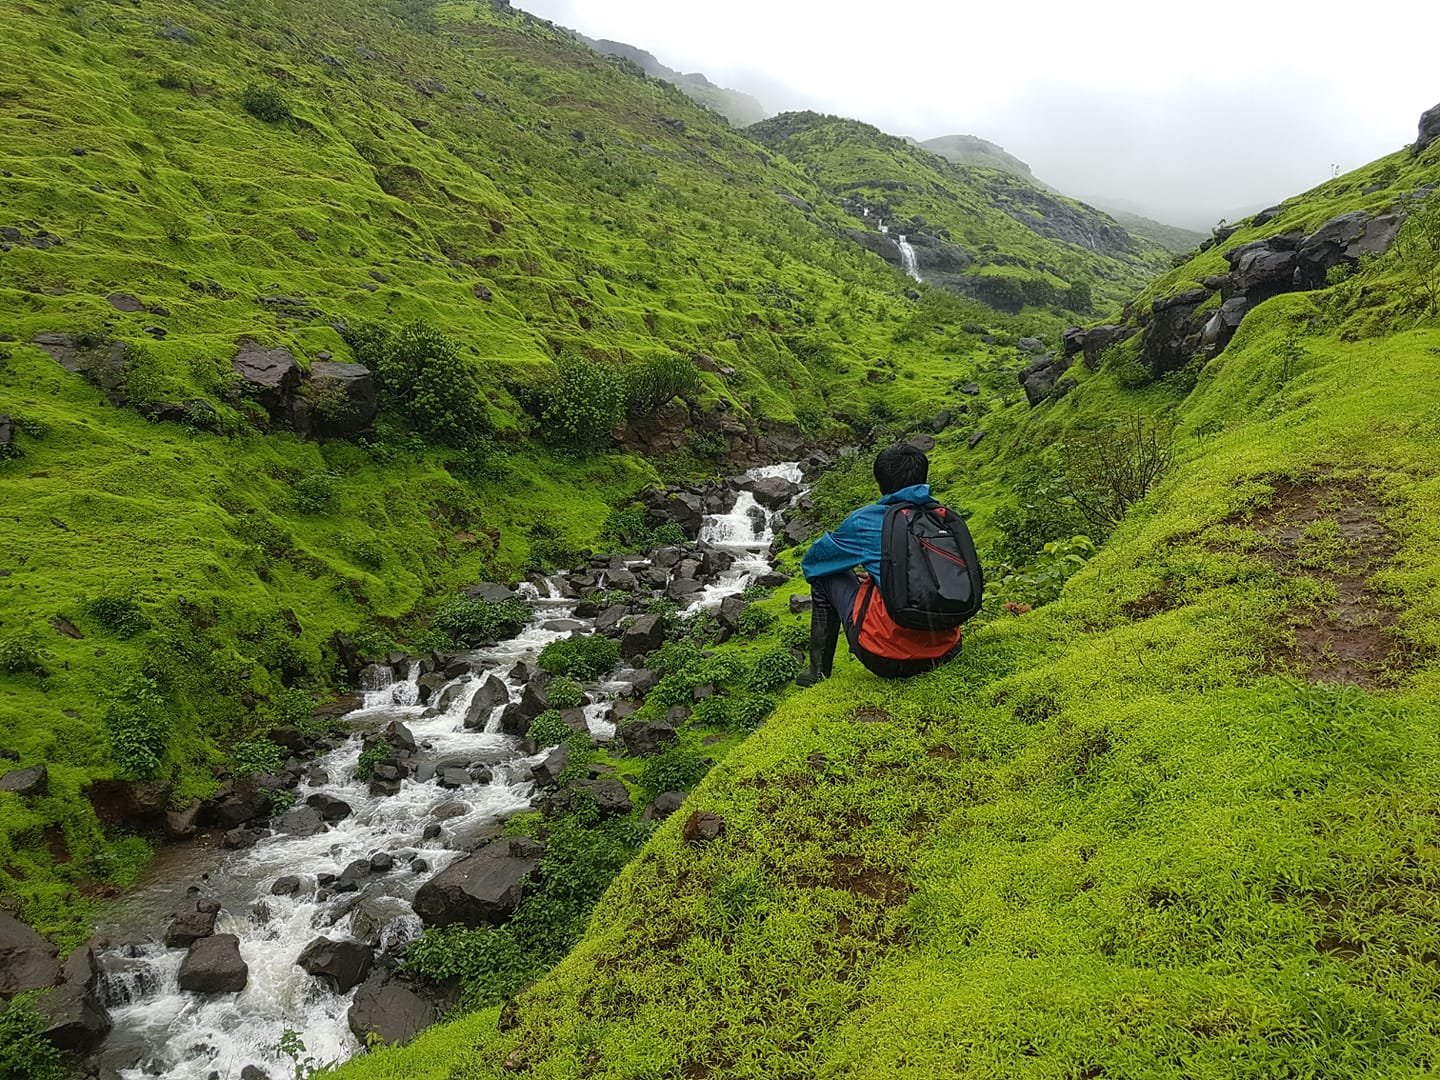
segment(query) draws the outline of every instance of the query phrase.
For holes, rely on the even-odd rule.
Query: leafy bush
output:
[[[581,707],[585,701],[585,692],[581,685],[573,679],[566,677],[561,677],[553,680],[547,689],[547,697],[550,704],[559,709],[565,709]]]
[[[711,767],[712,762],[697,750],[676,747],[646,759],[639,778],[639,785],[644,798],[649,801],[665,791],[688,791],[702,780]]]
[[[233,770],[238,777],[264,773],[276,773],[283,769],[287,754],[284,749],[267,738],[261,738],[239,743],[233,749],[231,755]]]
[[[450,641],[467,644],[491,642],[513,636],[529,622],[531,611],[523,601],[513,600],[490,602],[457,595],[444,602],[436,612],[432,620],[432,629],[444,634]]]
[[[345,337],[357,360],[371,369],[379,385],[383,407],[402,417],[411,429],[423,435],[428,441],[462,450],[482,445],[492,433],[477,372],[461,357],[458,345],[440,330],[424,322],[414,322],[396,333],[379,324],[362,324],[348,331]]]
[[[358,758],[355,775],[357,779],[367,780],[371,777],[376,766],[391,756],[391,748],[382,742],[378,742],[364,748]]]
[[[1017,500],[1014,505],[1004,506],[996,511],[993,520],[1001,539],[994,545],[993,554],[1001,562],[1019,564],[1031,559],[1046,543],[1073,535],[1083,529],[1086,520],[1073,499],[1068,493],[1058,464],[1052,466],[1047,462],[1021,475],[1011,486]]]
[[[758,727],[774,710],[775,700],[761,694],[743,693],[734,695],[717,695],[695,703],[692,714],[693,721],[702,726],[720,728],[733,731],[751,731]]]
[[[28,636],[13,636],[0,642],[0,670],[12,674],[28,673],[38,675],[45,675],[46,671],[41,650],[33,638]]]
[[[349,552],[356,564],[367,570],[377,571],[382,568],[384,561],[384,549],[378,544],[372,541],[364,539],[352,539],[349,544]]]
[[[787,649],[802,650],[808,648],[810,637],[809,628],[804,625],[786,625],[781,628],[777,636],[781,645]]]
[[[40,1034],[47,1026],[34,1006],[34,994],[21,994],[14,999],[0,1013],[0,1080],[66,1080],[68,1073],[59,1051]]]
[[[670,522],[653,529],[646,524],[644,510],[637,505],[613,508],[608,515],[599,538],[600,544],[613,551],[634,552],[662,546],[685,546],[689,541],[680,525]]]
[[[340,477],[330,471],[319,471],[300,478],[293,485],[290,492],[291,506],[299,513],[309,515],[318,515],[327,514],[335,510],[338,504],[338,492]]]
[[[594,679],[610,671],[619,663],[620,657],[619,645],[611,639],[598,634],[566,638],[549,643],[539,654],[538,663],[541,668],[554,674],[582,680]]]
[[[631,420],[642,420],[652,415],[676,397],[693,393],[700,387],[700,375],[692,361],[679,355],[672,355],[652,359],[632,366],[624,372],[626,410]]]
[[[424,978],[439,983],[457,981],[464,989],[467,1002],[476,1007],[500,1002],[511,996],[532,979],[539,966],[508,928],[467,929],[460,925],[446,928],[428,930],[407,948],[404,961],[407,969]]]
[[[154,776],[162,763],[170,738],[172,723],[167,703],[156,682],[145,675],[135,675],[130,678],[106,708],[104,722],[111,739],[111,751],[119,775],[128,779],[146,779]]]
[[[767,610],[752,605],[745,608],[737,621],[736,634],[742,638],[752,638],[757,637],[769,630],[778,620],[776,615]]]
[[[557,376],[546,388],[538,393],[536,402],[542,438],[555,445],[580,452],[593,452],[610,441],[613,429],[620,419],[626,398],[626,388],[619,374],[611,367],[587,358],[566,355],[557,360]]]
[[[1086,434],[1065,447],[1065,489],[1087,519],[1099,528],[1108,529],[1118,524],[1130,506],[1141,499],[1174,463],[1173,421],[1136,417],[1128,421]]]
[[[106,631],[123,639],[131,638],[150,629],[152,624],[132,597],[103,595],[87,601],[85,608],[87,614]]]
[[[568,725],[557,709],[550,709],[536,717],[531,723],[526,736],[542,747],[557,746],[563,744],[589,748],[589,735],[575,730]]]
[[[289,105],[276,88],[251,85],[242,90],[239,100],[241,107],[248,113],[256,118],[269,123],[277,123],[291,119],[293,115]]]
[[[756,659],[746,683],[750,689],[761,694],[773,692],[793,680],[800,672],[803,666],[802,662],[792,651],[777,648],[761,655]]]
[[[1046,543],[1034,560],[1005,574],[988,593],[986,600],[1013,611],[1020,605],[1033,608],[1057,599],[1065,583],[1095,552],[1096,546],[1087,536],[1078,535],[1068,539]]]

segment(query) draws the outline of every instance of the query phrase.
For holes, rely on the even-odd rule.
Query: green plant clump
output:
[[[22,994],[11,1000],[0,1012],[0,1080],[67,1080],[69,1072],[60,1053],[41,1033],[46,1025],[35,1008],[33,994]]]
[[[240,95],[240,104],[245,111],[256,118],[268,123],[278,123],[289,120],[292,116],[291,108],[279,91],[273,87],[263,87],[252,85],[245,88]]]
[[[614,669],[620,659],[619,644],[599,633],[575,637],[564,638],[548,643],[540,653],[537,661],[540,667],[558,676],[566,676],[580,680],[593,680]]]
[[[530,608],[521,600],[486,601],[457,596],[444,602],[432,617],[432,628],[453,642],[476,645],[511,637],[522,629],[530,620]]]

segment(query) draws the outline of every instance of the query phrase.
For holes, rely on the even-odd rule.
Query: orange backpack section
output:
[[[857,594],[853,611],[854,643],[872,655],[899,661],[915,661],[938,660],[953,650],[961,639],[961,627],[935,632],[908,629],[897,625],[890,616],[873,577],[866,577]]]

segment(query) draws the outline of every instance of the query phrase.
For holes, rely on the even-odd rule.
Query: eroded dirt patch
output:
[[[1277,668],[1298,672],[1313,682],[1339,683],[1374,688],[1392,680],[1405,667],[1403,646],[1393,631],[1399,612],[1371,583],[1374,574],[1394,555],[1399,543],[1381,520],[1381,504],[1362,482],[1323,476],[1277,485],[1271,503],[1231,522],[1254,529],[1267,541],[1259,554],[1283,576],[1324,582],[1333,588],[1333,597],[1289,614],[1293,642],[1274,647],[1267,658]]]

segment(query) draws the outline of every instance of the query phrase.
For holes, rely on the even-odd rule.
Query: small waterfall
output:
[[[917,255],[913,247],[909,242],[906,235],[902,234],[898,236],[897,244],[901,255],[902,265],[905,273],[917,282],[923,282],[923,278],[919,271]]]

